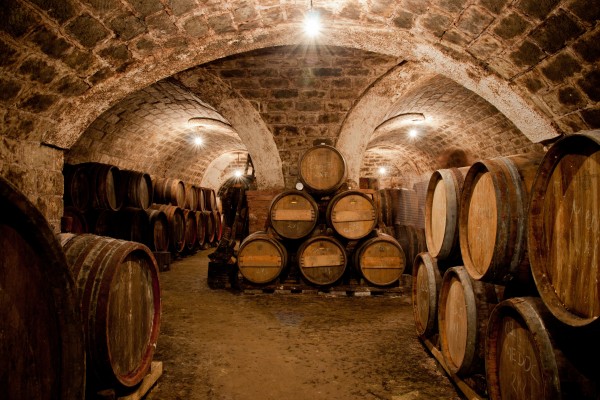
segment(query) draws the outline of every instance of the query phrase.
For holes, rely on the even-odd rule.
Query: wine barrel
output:
[[[116,231],[116,218],[117,212],[112,210],[103,210],[91,209],[86,214],[86,219],[89,225],[89,233],[91,233],[102,236],[114,236]]]
[[[184,209],[183,214],[185,221],[185,232],[184,236],[185,240],[185,248],[189,251],[193,251],[197,244],[197,225],[196,216],[195,212],[188,209]]]
[[[415,191],[411,189],[401,188],[388,189],[390,203],[389,207],[391,210],[391,222],[395,225],[402,225],[417,226],[417,222],[419,211],[417,195]]]
[[[169,228],[169,244],[171,253],[180,254],[185,248],[185,220],[183,212],[181,208],[175,206],[154,204],[150,208],[163,211],[167,217]]]
[[[172,205],[181,208],[185,207],[185,185],[181,180],[169,178],[153,178],[152,182],[154,190],[154,202],[158,204]]]
[[[436,258],[432,257],[429,253],[424,252],[419,254],[415,257],[412,272],[413,279],[412,292],[412,299],[416,330],[418,335],[422,337],[430,337],[437,333],[438,307],[438,300],[442,279]]]
[[[399,242],[405,253],[407,259],[406,272],[410,272],[415,258],[418,254],[427,250],[424,229],[417,228],[407,225],[395,225],[393,228],[393,232],[395,239]]]
[[[213,213],[209,211],[203,211],[205,223],[205,243],[210,244],[214,243],[215,237],[215,218]]]
[[[425,213],[425,229],[427,249],[431,256],[441,260],[460,260],[459,231],[459,221],[460,201],[464,180],[469,167],[436,170],[431,176],[427,189]]]
[[[88,226],[87,221],[84,214],[77,209],[73,206],[64,206],[63,217],[61,220],[61,231],[75,233],[79,234],[88,232]]]
[[[148,221],[148,229],[149,233],[147,236],[147,240],[145,244],[154,252],[167,252],[169,248],[169,228],[167,216],[163,211],[151,209],[146,210]]]
[[[74,283],[70,275],[65,257],[58,242],[46,220],[31,202],[11,183],[0,177],[0,254],[0,318],[1,322],[0,361],[0,387],[4,399],[83,399],[85,395],[85,352],[81,321]]]
[[[186,183],[185,185],[184,183],[185,193],[185,208],[194,211],[198,210],[197,209],[198,203],[196,186],[192,185],[193,184]]]
[[[204,211],[206,210],[205,201],[205,196],[203,188],[197,186],[195,187],[196,191],[197,206],[196,210],[199,211]]]
[[[341,236],[347,239],[354,240],[361,239],[371,233],[378,223],[377,214],[377,210],[373,200],[366,194],[359,191],[349,190],[338,194],[332,198],[327,207],[326,216],[329,225]]]
[[[213,210],[215,225],[215,242],[219,242],[221,239],[223,232],[223,216],[220,211],[216,210],[214,212]]]
[[[339,189],[346,179],[346,161],[340,152],[332,146],[323,144],[314,146],[303,153],[299,160],[298,175],[299,179],[303,184],[307,191],[315,194],[322,195],[330,194]]]
[[[378,196],[379,206],[378,208],[380,212],[379,218],[379,222],[387,227],[392,227],[394,221],[393,217],[392,204],[391,192],[387,189],[382,189],[378,191]]]
[[[332,237],[324,236],[314,236],[304,241],[298,250],[297,256],[301,275],[309,282],[321,286],[325,286],[333,284],[339,280],[343,276],[347,263],[347,257],[344,247],[337,240]]]
[[[451,372],[460,376],[483,372],[484,366],[484,345],[487,323],[490,312],[498,299],[493,285],[472,279],[464,267],[452,267],[445,272],[440,290],[438,309],[438,321],[440,344],[440,349],[447,366]]]
[[[319,213],[317,204],[311,196],[302,191],[290,190],[281,193],[274,197],[269,208],[269,224],[281,238],[292,239],[299,239],[305,237],[312,232],[317,223]]]
[[[196,211],[197,233],[197,244],[199,248],[202,248],[206,241],[206,218],[205,214],[201,211]]]
[[[74,207],[77,210],[81,212],[86,212],[90,205],[90,183],[84,167],[83,169],[78,165],[65,164],[63,169],[64,181],[64,201],[65,205]]]
[[[104,209],[116,211],[122,207],[124,198],[123,188],[121,182],[121,171],[116,167],[111,165],[98,163],[85,163],[78,164],[78,168],[82,169],[87,177],[89,184],[90,196],[90,207],[96,209]]]
[[[149,230],[148,217],[146,211],[140,208],[126,207],[118,211],[114,217],[114,228],[115,230],[111,236],[121,239],[142,243],[146,243]]]
[[[247,236],[240,245],[238,253],[238,264],[239,270],[243,277],[250,282],[256,284],[266,284],[276,279],[287,264],[288,258],[287,251],[284,246],[280,243],[272,236],[265,232],[260,231]]]
[[[368,239],[359,245],[354,254],[354,265],[357,270],[364,279],[371,284],[377,286],[387,286],[396,283],[401,276],[404,270],[406,262],[404,252],[400,245],[392,236],[382,233],[378,233],[377,236]]]
[[[566,331],[565,326],[553,317],[540,298],[527,297],[507,299],[497,305],[490,316],[487,332],[485,357],[488,393],[491,400],[510,399],[520,400],[539,399],[598,399],[598,381],[590,374],[586,374],[584,367],[576,362],[587,360],[593,370],[597,371],[597,360],[589,351],[594,349],[574,330]]]
[[[204,203],[205,211],[212,211],[216,210],[216,196],[214,190],[209,188],[203,188],[204,196]]]
[[[130,170],[121,170],[122,191],[124,194],[124,206],[128,206],[145,210],[150,207],[153,201],[154,192],[150,176],[149,174]]]
[[[76,284],[81,308],[87,350],[88,364],[92,379],[88,383],[99,388],[115,385],[130,387],[139,383],[149,371],[159,332],[161,306],[159,281],[157,264],[150,250],[142,244],[88,234],[72,237],[65,243],[63,249]]]
[[[528,249],[533,277],[541,297],[552,313],[565,324],[581,327],[590,325],[599,326],[600,320],[600,238],[600,129],[567,136],[555,143],[546,154],[538,170],[532,189],[528,234]]]
[[[520,155],[508,157],[503,157],[477,162],[470,167],[466,176],[461,198],[459,224],[459,237],[462,258],[466,269],[474,279],[495,283],[503,284],[510,280],[522,281],[525,285],[532,281],[526,252],[527,214],[529,193],[541,157],[534,155]]]

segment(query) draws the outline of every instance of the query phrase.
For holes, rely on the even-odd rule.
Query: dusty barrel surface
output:
[[[277,234],[284,238],[291,239],[299,239],[304,237],[313,231],[317,223],[319,213],[317,204],[312,197],[304,192],[293,190],[279,193],[272,201],[269,208],[269,220],[270,224]]]
[[[198,247],[202,247],[205,244],[206,240],[206,217],[202,211],[196,211],[196,219],[197,227],[196,225],[197,233],[197,241]]]
[[[90,206],[91,201],[90,196],[90,183],[85,171],[85,168],[80,168],[79,165],[75,165],[65,164],[63,171],[64,179],[64,203],[69,206],[73,207],[80,212],[85,212]]]
[[[216,196],[215,192],[213,189],[209,188],[202,188],[204,201],[204,210],[207,211],[215,211],[217,207]]]
[[[412,294],[413,310],[417,335],[425,337],[429,337],[437,333],[438,307],[438,301],[442,278],[436,258],[425,252],[418,254],[414,261],[412,272],[413,279]]]
[[[168,251],[169,245],[169,229],[167,217],[163,211],[151,209],[146,210],[148,220],[149,232],[147,236],[146,243],[150,248],[152,250],[158,252],[164,252]]]
[[[129,387],[138,384],[149,370],[159,333],[161,307],[158,271],[155,259],[149,249],[142,244],[99,236],[85,234],[70,238],[62,246],[73,276],[75,280],[81,308],[88,358],[88,367],[94,375],[94,385],[107,387],[114,384]]]
[[[0,386],[3,398],[14,399],[82,399],[85,395],[85,350],[75,286],[69,272],[68,265],[59,243],[45,219],[30,201],[12,184],[0,177],[0,304],[1,331],[0,352]]]
[[[210,244],[214,242],[216,236],[215,233],[216,223],[214,214],[210,211],[203,211],[205,226],[205,243]]]
[[[185,223],[185,235],[184,233],[185,241],[185,247],[189,252],[195,249],[197,242],[197,228],[196,213],[188,209],[184,209],[183,212]]]
[[[198,205],[197,190],[196,186],[188,183],[184,183],[185,193],[185,208],[196,212]]]
[[[182,252],[185,247],[185,217],[181,208],[174,206],[154,204],[150,208],[163,211],[167,217],[169,229],[169,243],[171,252],[176,253]]]
[[[377,224],[377,209],[373,200],[366,194],[359,191],[350,190],[338,194],[332,198],[327,207],[326,216],[329,225],[341,236],[347,239],[354,240],[363,238],[373,231]]]
[[[166,178],[153,178],[152,182],[154,191],[154,202],[160,204],[173,205],[181,208],[185,207],[185,183],[178,179]]]
[[[530,191],[541,156],[535,155],[519,155],[476,162],[470,168],[465,178],[460,205],[459,231],[461,254],[465,268],[474,279],[497,283],[502,283],[513,279],[527,284],[532,281],[526,254],[527,215]]]
[[[346,162],[342,154],[332,146],[323,144],[314,146],[303,153],[299,160],[298,175],[299,179],[308,191],[319,195],[332,193],[339,189],[346,179]]]
[[[484,344],[489,314],[498,300],[494,286],[471,278],[464,267],[452,267],[445,272],[440,290],[438,309],[438,324],[441,352],[448,367],[452,372],[460,376],[483,371],[484,367]]]
[[[390,285],[398,281],[404,271],[406,262],[404,251],[396,240],[392,236],[382,233],[378,233],[376,237],[369,238],[359,245],[354,254],[354,266],[365,280],[370,283],[377,286],[385,286]]]
[[[508,399],[522,400],[537,399],[598,399],[598,382],[594,383],[593,377],[585,374],[573,355],[579,352],[579,359],[589,359],[592,355],[583,343],[576,345],[573,339],[582,340],[576,331],[565,332],[565,327],[556,320],[539,298],[527,297],[508,299],[498,304],[494,309],[490,317],[486,341],[486,374],[489,397],[493,400]],[[563,344],[571,348],[565,352]],[[580,347],[573,351],[572,347]],[[597,365],[592,368],[597,370]]]
[[[460,258],[459,231],[459,223],[460,201],[464,180],[469,167],[437,170],[431,175],[427,189],[425,212],[425,232],[428,252],[433,256],[441,260]]]
[[[127,206],[138,208],[145,210],[150,207],[153,201],[154,192],[150,175],[140,172],[129,170],[121,170],[122,191],[124,195],[124,205]]]
[[[600,271],[600,129],[568,136],[555,143],[546,154],[538,170],[532,190],[529,219],[528,248],[532,273],[540,295],[552,313],[564,323],[574,326],[598,325],[600,314],[600,282],[598,278]]]
[[[250,282],[257,284],[262,284],[270,282],[276,279],[287,264],[288,258],[287,251],[283,245],[270,235],[263,231],[253,233],[244,239],[240,246],[238,253],[238,264],[241,275]]]
[[[89,203],[91,208],[98,209],[104,209],[116,211],[122,207],[124,199],[123,189],[121,181],[121,171],[116,167],[111,165],[98,163],[83,163],[76,166],[81,169],[88,179],[89,197]]]
[[[323,286],[330,285],[338,281],[344,273],[347,263],[347,256],[344,248],[341,243],[332,237],[324,236],[315,236],[304,241],[298,250],[297,256],[301,275],[308,281],[314,284]]]

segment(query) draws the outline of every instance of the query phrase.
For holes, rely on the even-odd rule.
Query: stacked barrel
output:
[[[277,280],[301,280],[308,284],[320,287],[330,287],[351,279],[363,281],[371,285],[384,287],[396,284],[404,270],[405,258],[403,249],[393,237],[377,231],[378,213],[373,191],[351,190],[345,186],[346,178],[346,163],[340,152],[332,146],[321,144],[308,149],[299,160],[299,178],[304,190],[288,190],[277,194],[271,202],[265,231],[255,233],[244,239],[238,252],[238,267],[245,281],[255,285],[269,284]]]
[[[553,145],[545,155],[519,155],[479,161],[467,168],[439,170],[432,174],[427,191],[425,225],[428,252],[419,254],[413,263],[413,301],[417,334],[438,349],[448,371],[494,399],[567,398],[596,399],[599,395],[600,371],[593,365],[600,351],[597,339],[600,309],[600,131],[589,131],[564,137]],[[484,377],[485,387],[477,386],[478,377]]]

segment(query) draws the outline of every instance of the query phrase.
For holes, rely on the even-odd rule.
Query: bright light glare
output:
[[[306,16],[304,22],[304,30],[307,35],[311,37],[317,36],[320,32],[322,28],[320,18],[318,13],[311,10]]]
[[[379,174],[381,175],[385,175],[386,173],[387,172],[385,167],[380,167],[379,170]]]
[[[197,146],[201,146],[203,143],[203,139],[200,137],[198,136],[194,138],[194,144]]]
[[[418,135],[418,133],[416,129],[411,129],[408,133],[409,137],[414,138],[416,138]]]
[[[242,176],[242,172],[240,170],[236,170],[234,173],[234,176],[238,178]]]

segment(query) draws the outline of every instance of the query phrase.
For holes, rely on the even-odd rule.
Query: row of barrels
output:
[[[201,187],[171,178],[151,178],[149,174],[131,170],[120,169],[113,165],[89,162],[74,165],[66,164],[63,171],[64,179],[64,200],[66,206],[70,206],[81,212],[85,212],[90,209],[119,211],[122,207],[132,207],[147,210],[153,203],[171,205],[196,211],[215,211],[219,210],[218,200],[213,189]]]
[[[151,251],[146,246],[136,243],[92,235],[63,234],[59,239],[37,208],[11,183],[0,177],[0,263],[2,334],[0,349],[0,385],[4,397],[11,399],[81,399],[96,389],[110,387],[130,387],[138,384],[149,370],[159,333],[161,304],[159,277],[156,262]]]

